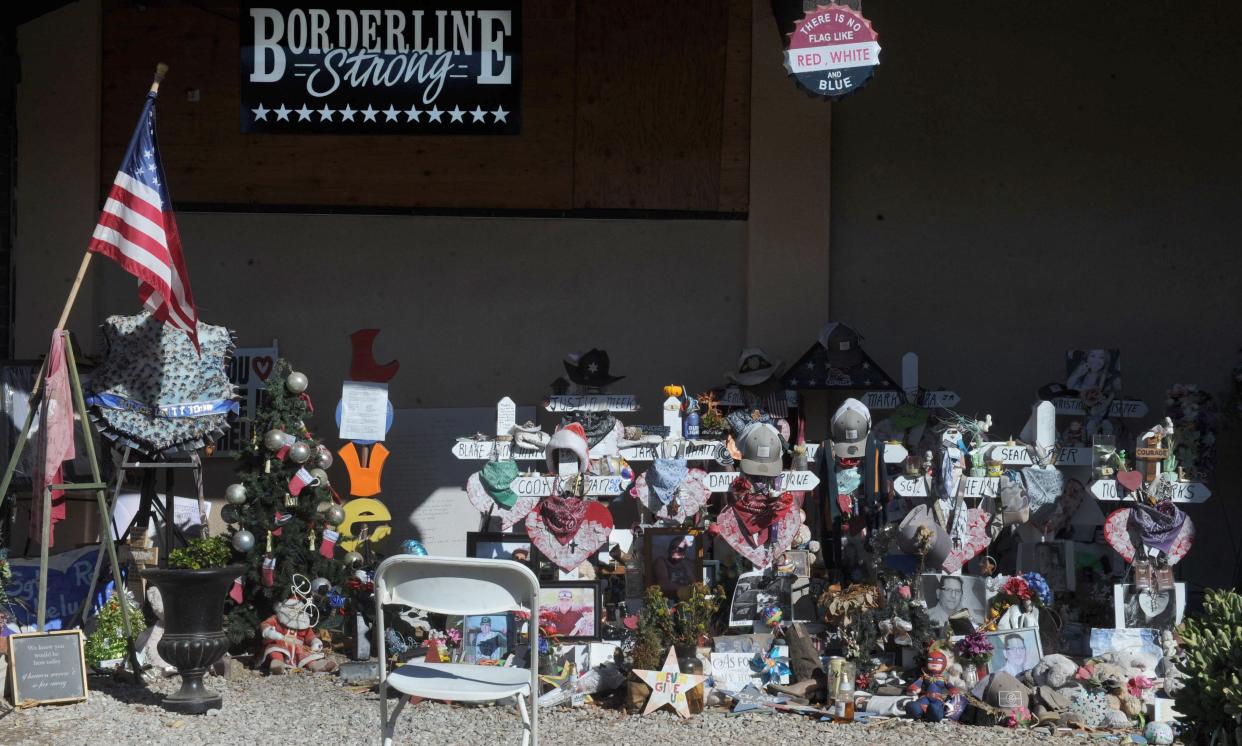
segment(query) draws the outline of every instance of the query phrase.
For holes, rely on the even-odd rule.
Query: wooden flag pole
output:
[[[84,256],[55,329],[63,331],[92,258],[93,254],[88,250]],[[150,89],[151,94],[158,95],[160,85],[169,70],[169,66],[164,63],[158,63]],[[41,375],[36,381],[36,393],[41,379]]]

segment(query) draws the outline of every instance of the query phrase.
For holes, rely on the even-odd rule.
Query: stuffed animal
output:
[[[1083,689],[1075,677],[1079,667],[1065,655],[1051,654],[1042,658],[1028,674],[1035,689],[1035,703],[1033,712],[1041,720],[1081,720],[1071,712],[1070,705],[1077,693]]]
[[[928,722],[938,722],[944,719],[947,713],[947,700],[957,696],[959,691],[943,676],[949,662],[946,653],[934,646],[927,653],[927,661],[923,669],[923,675],[908,686],[907,693],[917,699],[906,705],[906,712],[909,717]]]
[[[1159,671],[1163,678],[1163,688],[1167,696],[1174,696],[1184,688],[1184,674],[1177,668],[1177,662],[1182,655],[1172,631],[1164,630],[1161,634],[1161,643],[1163,651],[1163,657],[1160,664]]]
[[[1103,663],[1116,665],[1122,669],[1126,680],[1138,676],[1145,676],[1154,679],[1156,675],[1157,658],[1140,648],[1135,647],[1116,651],[1110,651],[1097,656],[1093,660]]]
[[[322,652],[323,643],[314,633],[305,604],[293,596],[276,607],[276,613],[260,624],[261,635],[265,643],[263,658],[272,674],[283,674],[296,667],[315,672],[329,672],[337,670],[337,663]]]
[[[1105,693],[1108,710],[1105,721],[1108,727],[1127,727],[1132,719],[1142,713],[1144,709],[1142,702],[1127,691],[1126,684],[1130,677],[1121,666],[1112,663],[1096,661],[1093,666],[1094,676]]]

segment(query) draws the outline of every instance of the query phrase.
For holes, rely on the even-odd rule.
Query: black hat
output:
[[[593,348],[585,353],[572,353],[565,358],[564,365],[570,380],[581,385],[594,388],[602,387],[623,379],[625,376],[613,376],[609,374],[610,361],[606,351]]]

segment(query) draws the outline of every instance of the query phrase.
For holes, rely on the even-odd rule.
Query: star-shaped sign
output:
[[[497,109],[492,112],[494,117],[494,122],[498,123],[503,121],[507,122],[506,118],[509,112],[508,112],[498,105]]]
[[[386,117],[386,121],[394,122],[398,121],[398,117],[400,112],[397,110],[390,104],[387,110],[383,110]]]
[[[433,106],[433,109],[426,112],[428,114],[429,120],[438,123],[440,122],[440,117],[442,116],[443,112],[436,107]]]
[[[266,121],[266,117],[270,110],[264,107],[261,102],[257,108],[252,108],[256,121]]]
[[[562,688],[570,679],[574,670],[574,664],[567,661],[564,664],[559,674],[555,675],[540,674],[539,678],[541,682],[555,688]]]
[[[463,122],[463,116],[466,112],[462,110],[457,106],[455,105],[454,109],[448,112],[451,118],[451,122]]]
[[[285,107],[282,102],[279,108],[273,111],[277,116],[279,121],[289,121],[289,114],[293,111]]]
[[[473,122],[484,122],[486,113],[480,106],[476,105],[475,109],[469,112],[471,114]]]
[[[352,122],[355,114],[358,113],[357,110],[352,109],[349,103],[347,103],[346,107],[340,111],[342,117],[342,121],[348,121]]]
[[[642,714],[647,715],[665,705],[671,706],[682,717],[688,719],[690,714],[686,697],[686,693],[695,687],[700,686],[708,677],[703,675],[682,673],[679,668],[674,651],[671,647],[660,671],[640,670],[633,671],[653,689]]]
[[[375,117],[379,112],[370,105],[366,109],[361,112],[364,117],[364,121],[376,121]]]
[[[294,110],[299,116],[299,121],[310,121],[310,118],[313,111],[308,108],[304,103],[300,109]]]

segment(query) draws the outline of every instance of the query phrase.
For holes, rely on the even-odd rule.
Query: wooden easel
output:
[[[90,421],[85,403],[69,333],[65,327],[93,255],[88,249],[84,256],[53,334],[64,346],[75,410],[81,424],[92,480],[88,483],[47,485],[43,489],[39,584],[37,619],[39,632],[45,631],[48,560],[48,545],[51,534],[51,490],[80,491],[94,491],[100,515],[100,533],[111,563],[116,592],[123,595],[124,589],[111,528],[111,516],[105,496],[106,484],[102,480],[91,432]],[[0,501],[6,499],[16,467],[28,440],[33,421],[39,406],[47,371],[46,358],[36,377],[29,400],[27,417],[0,485]],[[121,603],[122,620],[127,642],[128,661],[135,676],[140,676],[141,668],[136,657],[128,604]],[[149,93],[158,94],[160,84],[168,71],[168,65],[159,63]]]

